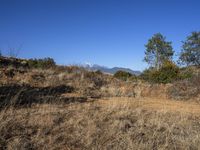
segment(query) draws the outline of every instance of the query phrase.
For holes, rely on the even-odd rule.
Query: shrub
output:
[[[28,60],[28,64],[30,68],[51,68],[56,66],[56,65],[55,61],[51,58],[46,58],[42,59],[30,59]]]
[[[105,83],[106,85],[106,81],[102,75],[101,73],[100,75],[100,72],[87,71],[87,73],[86,71],[84,75],[87,80],[88,78],[90,82],[91,80],[97,88],[98,88],[104,85]]]
[[[123,71],[117,71],[114,75],[115,78],[125,81],[131,80],[135,80],[136,78],[136,76],[131,74],[131,73]]]
[[[180,71],[178,67],[179,66],[176,66],[173,62],[169,61],[166,61],[163,65],[160,70],[156,72],[155,76],[156,82],[165,83],[169,83],[173,81],[178,79],[179,77]]]
[[[139,79],[147,81],[150,81],[152,79],[151,75],[152,77],[152,73],[153,69],[151,68],[145,70],[139,75]]]
[[[168,94],[169,98],[177,99],[182,100],[186,100],[197,97],[199,95],[200,91],[200,86],[199,88],[200,82],[200,76],[199,74],[195,74],[197,75],[194,75],[190,78],[178,81],[173,84],[171,88],[168,89]]]
[[[176,80],[184,78],[188,78],[189,76],[189,74],[185,75],[182,73],[181,72],[178,66],[172,62],[170,61],[165,61],[163,65],[159,70],[155,70],[154,68],[150,68],[150,69],[144,71],[140,76],[141,79],[154,83],[170,83]]]

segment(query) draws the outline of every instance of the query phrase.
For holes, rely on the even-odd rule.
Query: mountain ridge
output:
[[[131,68],[118,67],[114,67],[110,68],[105,66],[101,66],[96,64],[92,65],[88,65],[88,64],[83,67],[89,70],[94,71],[95,71],[99,70],[105,73],[114,74],[118,71],[125,71],[135,75],[140,75],[141,73],[140,71],[129,69]]]

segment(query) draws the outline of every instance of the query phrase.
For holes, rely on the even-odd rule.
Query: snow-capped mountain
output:
[[[101,66],[96,64],[92,65],[91,62],[89,65],[88,63],[84,65],[85,68],[89,70],[95,71],[100,70],[100,71],[105,73],[114,74],[118,71],[125,71],[130,73],[132,74],[139,75],[142,73],[139,71],[135,71],[128,68],[118,67],[109,68],[104,66]]]

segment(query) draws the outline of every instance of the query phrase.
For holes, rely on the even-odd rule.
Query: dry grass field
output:
[[[44,150],[66,150],[112,150],[180,150],[185,149],[192,150],[196,150],[200,149],[200,97],[199,92],[200,76],[188,80],[180,81],[170,84],[150,84],[141,80],[125,81],[119,80],[110,75],[97,72],[91,72],[76,66],[58,66],[54,68],[47,69],[22,67],[20,59],[1,58],[1,63],[5,65],[0,68],[0,149],[6,149],[10,150],[14,149],[19,150],[39,149]]]
[[[99,150],[108,149],[159,149],[199,149],[200,145],[200,106],[194,102],[185,102],[160,99],[146,98],[135,99],[137,98],[114,97],[112,98],[107,98],[96,101],[90,101],[83,103],[73,103],[64,105],[48,104],[37,104],[27,108],[14,108],[10,107],[0,112],[0,148],[3,149],[101,149]]]

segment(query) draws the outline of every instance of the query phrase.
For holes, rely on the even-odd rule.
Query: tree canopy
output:
[[[150,67],[154,67],[158,70],[159,70],[163,63],[167,60],[171,60],[174,53],[173,49],[171,45],[171,42],[167,42],[165,37],[160,33],[156,33],[158,34],[154,34],[152,38],[148,40],[148,42],[145,46],[146,48],[144,61],[145,61],[152,66]]]
[[[183,64],[190,65],[198,65],[199,67],[200,63],[200,32],[192,32],[191,35],[188,36],[186,40],[186,41],[183,42],[182,50],[180,55],[180,59],[179,57],[181,63]]]

